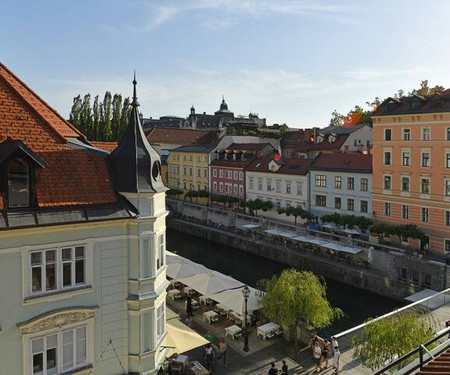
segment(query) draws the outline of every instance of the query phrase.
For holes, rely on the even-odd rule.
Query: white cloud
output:
[[[189,12],[207,13],[201,24],[207,28],[220,29],[218,28],[226,29],[237,23],[245,17],[251,17],[257,19],[274,14],[294,15],[317,14],[334,14],[350,12],[356,9],[345,4],[338,4],[329,0],[320,2],[309,0],[279,0],[275,1],[267,0],[191,0],[187,1],[173,0],[168,0],[163,3],[149,0],[140,2],[140,6],[146,12],[147,20],[142,30],[147,31],[152,29],[172,20],[177,17]]]

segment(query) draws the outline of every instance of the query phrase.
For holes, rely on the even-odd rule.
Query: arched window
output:
[[[30,207],[30,175],[29,166],[27,162],[22,159],[17,158],[9,160],[7,170],[8,192],[8,205],[10,208],[25,207]]]

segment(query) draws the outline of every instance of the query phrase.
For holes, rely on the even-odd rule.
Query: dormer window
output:
[[[31,202],[30,195],[30,169],[28,164],[23,158],[14,158],[8,161],[7,168],[8,199],[8,207],[10,208],[29,207]]]
[[[237,154],[233,153],[233,161],[236,161],[236,155]]]
[[[336,136],[332,134],[333,135],[330,135],[328,139],[330,144],[334,142],[336,140]]]
[[[228,155],[226,152],[224,155],[224,160],[228,160]]]
[[[321,143],[323,140],[323,138],[320,134],[318,137],[317,135],[316,142],[317,144]]]
[[[16,141],[8,139],[0,144],[0,191],[3,195],[5,206],[9,209],[23,208],[35,205],[34,172],[36,168],[45,168],[46,164],[41,158],[30,149],[22,141]]]

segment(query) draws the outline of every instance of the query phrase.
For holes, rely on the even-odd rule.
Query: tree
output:
[[[120,126],[121,126],[122,104],[122,96],[119,94],[114,94],[112,102],[112,119],[111,123],[112,131],[112,140],[117,140],[119,139],[119,135],[121,131]]]
[[[128,97],[124,99],[122,111],[120,125],[120,130],[118,136],[117,141],[120,141],[124,134],[128,126],[131,110],[132,110],[130,98]]]
[[[309,212],[305,210],[300,207],[295,207],[292,206],[284,208],[278,209],[278,214],[284,214],[289,217],[290,215],[294,216],[294,225],[297,225],[297,218],[300,217],[303,219],[307,219],[309,220],[313,218],[314,216]]]
[[[182,190],[173,188],[169,190],[165,193],[170,196],[174,196],[178,197],[178,196],[183,194],[183,191]]]
[[[248,200],[244,203],[245,207],[248,207],[255,216],[257,216],[257,212],[258,210],[262,210],[265,212],[273,208],[273,203],[270,201],[264,201],[258,198],[259,199],[252,200]]]
[[[372,322],[363,328],[361,335],[353,336],[352,345],[355,348],[353,356],[361,361],[362,365],[374,371],[383,367],[392,362],[396,359],[408,353],[433,337],[435,333],[432,322],[429,317],[429,315],[420,317],[417,313],[409,312],[407,313],[398,313],[386,318],[375,320],[370,319],[366,322]],[[405,365],[405,362],[400,365]]]
[[[69,118],[69,122],[73,125],[78,129],[83,132],[82,128],[81,127],[81,120],[82,100],[80,94],[73,99],[73,103],[70,114]]]
[[[332,113],[330,121],[330,125],[333,126],[342,126],[344,122],[344,115],[343,115],[336,111],[338,110],[334,110]]]
[[[111,94],[108,90],[104,95],[104,100],[101,106],[102,110],[101,112],[102,116],[100,126],[100,134],[101,140],[106,141],[111,141],[112,139],[111,119],[112,109],[112,98]]]
[[[289,269],[282,272],[280,276],[274,276],[270,279],[260,280],[259,287],[266,292],[259,301],[264,314],[270,319],[278,322],[285,327],[289,327],[294,326],[294,332],[295,348],[298,352],[298,342],[297,331],[298,325],[302,322],[317,328],[323,328],[331,324],[334,320],[343,316],[342,310],[332,307],[326,297],[326,284],[323,278],[315,275],[312,272]]]
[[[80,123],[82,131],[88,138],[88,139],[92,139],[92,117],[90,101],[90,94],[86,94],[83,99],[81,111],[80,116]]]
[[[428,82],[428,80],[424,80],[420,83],[420,87],[417,89],[412,90],[408,95],[412,95],[429,96],[433,95],[436,93],[444,91],[445,89],[442,85],[437,85],[433,87],[429,87]]]
[[[97,94],[94,99],[92,114],[92,140],[100,140],[99,134],[100,126],[100,116],[101,118],[100,112],[99,97]]]

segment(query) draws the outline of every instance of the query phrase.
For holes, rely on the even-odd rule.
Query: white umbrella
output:
[[[182,278],[178,279],[178,281],[190,287],[200,293],[208,297],[212,294],[220,292],[224,290],[231,289],[243,286],[244,284],[230,277],[215,271],[209,271],[211,272],[195,275],[190,277]]]
[[[166,322],[167,335],[165,339],[164,345],[169,349],[167,356],[176,353],[180,354],[206,344],[210,342],[190,328],[185,325],[177,319],[171,319]]]
[[[242,315],[245,313],[245,299],[243,295],[243,287],[239,288],[226,290],[209,296],[210,299],[214,300],[227,307],[227,309],[232,310]],[[258,301],[259,301],[262,292],[249,286],[250,292],[247,303],[247,310],[250,315],[254,310],[259,309]]]
[[[168,264],[166,272],[167,276],[173,279],[177,280],[181,278],[184,278],[199,274],[204,274],[210,272],[209,269],[202,265],[181,257],[178,258],[181,258],[179,262],[169,263]]]

